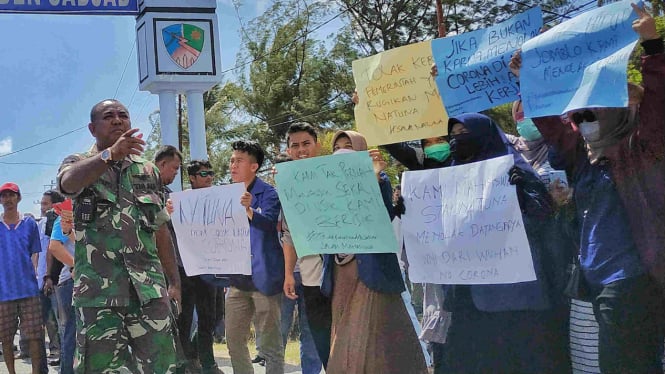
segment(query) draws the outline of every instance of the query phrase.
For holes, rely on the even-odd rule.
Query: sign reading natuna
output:
[[[4,12],[17,13],[28,13],[81,14],[125,14],[127,15],[138,14],[138,0],[0,0],[0,13]]]

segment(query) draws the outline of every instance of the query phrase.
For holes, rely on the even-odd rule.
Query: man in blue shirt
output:
[[[58,321],[60,326],[61,340],[60,365],[60,374],[74,374],[74,351],[76,344],[75,337],[76,333],[75,318],[75,310],[72,304],[73,284],[72,272],[74,271],[75,239],[75,234],[73,230],[73,212],[63,210],[60,217],[58,217],[54,223],[49,245],[48,250],[55,258],[64,264],[60,274],[56,291],[59,309]]]
[[[5,264],[10,264],[0,274],[0,340],[4,347],[12,347],[19,317],[21,322],[20,328],[22,333],[29,342],[30,357],[32,358],[32,374],[40,374],[40,362],[44,353],[44,337],[42,321],[41,304],[34,266],[41,248],[38,226],[34,219],[22,216],[18,211],[18,204],[21,199],[19,187],[13,183],[5,183],[0,188],[0,202],[3,207],[3,214],[0,218],[0,261]],[[4,360],[10,374],[15,374],[14,359],[12,350],[5,349],[3,352]]]

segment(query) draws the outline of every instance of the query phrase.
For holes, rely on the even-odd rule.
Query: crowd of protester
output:
[[[31,357],[32,373],[48,373],[48,364],[59,366],[60,373],[112,373],[124,367],[133,373],[222,373],[214,356],[214,342],[226,341],[234,374],[254,373],[253,364],[262,364],[268,374],[284,373],[284,353],[297,309],[300,337],[300,360],[303,373],[361,374],[448,373],[662,373],[664,344],[663,307],[665,284],[665,58],[663,40],[656,31],[654,19],[643,8],[633,6],[639,17],[633,24],[644,49],[641,85],[627,84],[630,100],[626,108],[583,108],[558,116],[526,118],[520,100],[511,107],[518,134],[505,134],[490,116],[470,112],[450,118],[445,135],[420,140],[420,148],[404,143],[386,145],[382,148],[409,170],[437,169],[480,162],[510,154],[515,161],[507,176],[516,190],[536,275],[535,281],[510,284],[462,285],[424,284],[423,316],[418,320],[405,282],[408,269],[403,242],[398,253],[309,255],[299,258],[275,187],[263,181],[259,172],[267,156],[259,143],[247,140],[233,141],[229,170],[232,182],[245,184],[240,201],[249,220],[252,275],[187,275],[171,220],[170,184],[175,180],[184,160],[177,147],[162,145],[151,162],[141,157],[146,143],[132,126],[127,108],[115,99],[101,101],[91,109],[89,129],[96,142],[90,150],[68,156],[59,168],[57,189],[43,193],[40,219],[19,213],[20,187],[11,181],[0,185],[0,258],[5,266],[0,275],[0,338],[5,365],[15,374],[15,357]],[[404,202],[384,171],[388,163],[379,149],[369,149],[364,135],[355,131],[338,131],[326,153],[369,152],[382,200],[397,231],[404,212]],[[299,121],[287,129],[285,151],[276,162],[289,162],[321,156],[322,146],[315,126]],[[208,160],[192,160],[185,166],[191,189],[212,187],[215,174]],[[515,52],[509,66],[517,77],[522,69],[520,51]],[[248,346],[253,325],[258,355],[252,359]],[[21,351],[15,354],[13,342],[19,326]]]

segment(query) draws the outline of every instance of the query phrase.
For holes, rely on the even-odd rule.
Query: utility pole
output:
[[[183,143],[182,136],[183,138],[182,129],[183,129],[182,122],[182,94],[178,94],[178,150],[184,154],[183,149]],[[181,168],[180,176],[181,182],[180,186],[184,186],[184,170],[182,170],[184,167],[184,159],[183,164]]]
[[[436,6],[437,17],[438,35],[439,38],[445,37],[447,33],[446,30],[445,25],[445,21],[443,16],[442,1],[440,0],[435,0]]]

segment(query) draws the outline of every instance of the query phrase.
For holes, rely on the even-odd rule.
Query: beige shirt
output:
[[[323,264],[323,258],[319,255],[309,255],[298,258],[296,265],[295,272],[300,272],[302,280],[302,284],[305,286],[316,287],[320,287],[322,282]],[[291,245],[295,247],[285,218],[282,214],[282,242]]]

